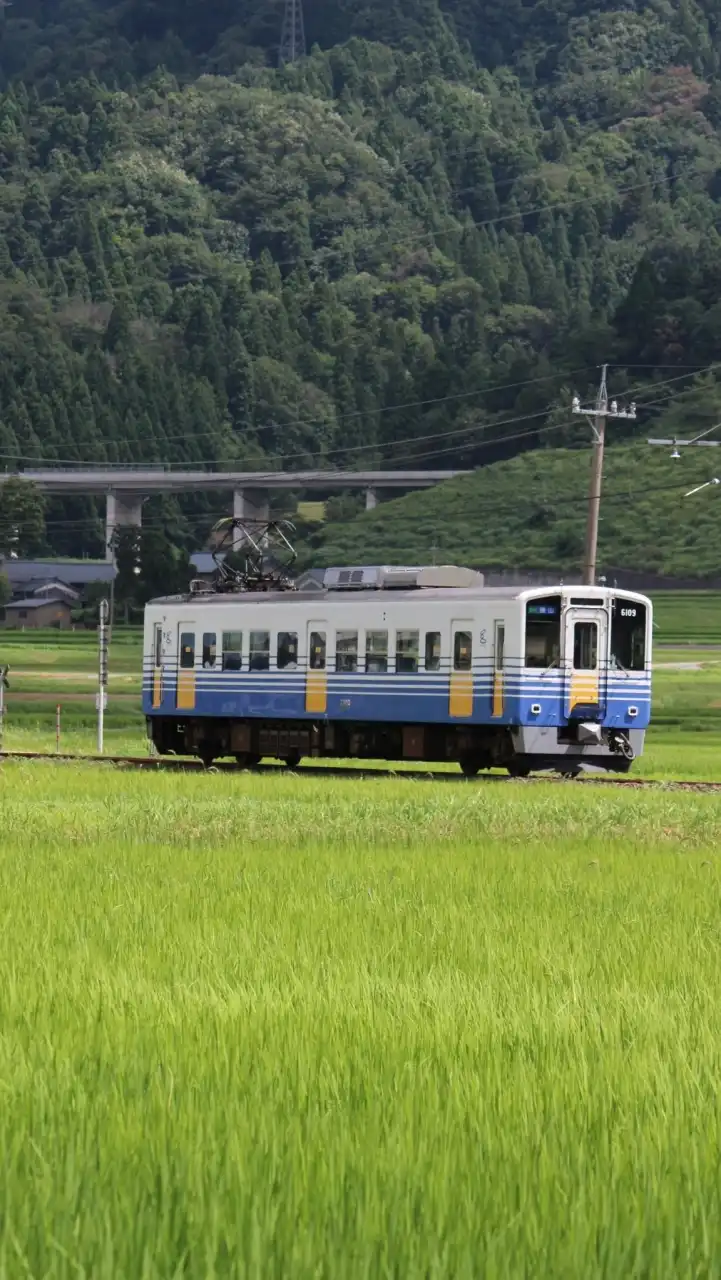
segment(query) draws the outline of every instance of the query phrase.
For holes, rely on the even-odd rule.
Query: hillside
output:
[[[612,363],[612,394],[634,394],[642,407],[638,432],[670,427],[663,415],[709,423],[721,401],[717,377],[721,316],[721,98],[717,75],[721,38],[705,5],[589,7],[585,0],[501,6],[483,0],[306,3],[309,57],[279,71],[275,66],[282,5],[277,3],[78,0],[29,0],[0,14],[0,333],[0,466],[53,462],[156,462],[257,468],[433,464],[475,466],[545,444],[573,444],[579,436],[566,411],[573,389],[592,397],[601,359]],[[94,502],[53,502],[48,512],[48,540],[58,553],[100,552],[102,532]],[[201,540],[213,513],[198,497],[164,504],[154,519],[189,549]]]
[[[489,568],[555,570],[578,579],[582,560],[590,450],[539,450],[480,469],[471,475],[386,502],[343,523],[330,522],[312,534],[303,547],[302,561],[322,564],[459,562]],[[662,575],[696,577],[721,574],[721,490],[714,487],[685,500],[684,492],[714,475],[707,451],[686,452],[680,462],[671,461],[668,451],[640,445],[607,450],[605,485],[599,536],[599,567],[643,569]]]

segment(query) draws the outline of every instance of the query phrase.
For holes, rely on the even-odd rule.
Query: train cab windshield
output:
[[[646,662],[646,646],[647,612],[646,605],[638,601],[616,596],[612,603],[611,637],[610,650],[610,666],[629,671],[644,671]]]
[[[561,595],[530,599],[526,604],[525,667],[547,669],[559,662],[561,650]]]

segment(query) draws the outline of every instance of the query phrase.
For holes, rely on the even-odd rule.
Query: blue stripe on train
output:
[[[491,714],[493,678],[491,672],[474,674],[474,706],[469,721],[449,717],[450,680],[447,673],[414,675],[349,673],[329,673],[326,718],[399,722],[416,720],[434,724],[487,723],[506,725],[559,725],[565,722],[565,681],[560,675],[550,679],[519,675],[504,680],[504,715],[494,719]],[[149,671],[143,679],[143,709],[147,715],[171,715],[211,717],[317,719],[317,715],[305,711],[305,674],[301,672],[218,673],[196,671],[196,705],[192,711],[176,710],[176,682],[165,677],[162,705],[152,708],[152,676]],[[603,723],[608,725],[646,728],[650,712],[650,679],[640,674],[636,679],[608,676]],[[637,707],[637,715],[629,716],[629,707]],[[540,706],[540,710],[532,714],[531,706]]]

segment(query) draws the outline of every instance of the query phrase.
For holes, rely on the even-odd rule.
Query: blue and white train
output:
[[[545,768],[572,775],[588,764],[623,773],[642,751],[650,714],[652,605],[643,595],[602,587],[561,586],[533,589],[484,587],[482,576],[468,569],[445,567],[327,569],[322,589],[195,594],[155,599],[145,613],[143,700],[149,736],[159,753],[196,754],[206,763],[227,756],[249,765],[269,756],[296,765],[304,756],[458,763],[466,775],[499,766],[520,777]]]

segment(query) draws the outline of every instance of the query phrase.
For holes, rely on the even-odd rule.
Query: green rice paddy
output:
[[[140,776],[109,767],[11,764],[1,769],[3,948],[0,954],[0,1275],[46,1277],[375,1276],[692,1276],[713,1274],[721,1252],[721,1109],[717,1098],[721,1058],[721,806],[714,795],[604,793],[579,785],[452,785],[252,775]]]
[[[293,1277],[316,1280],[496,1277],[702,1277],[721,1270],[721,795],[608,789],[582,783],[429,781],[383,775],[361,779],[305,774],[139,774],[111,765],[9,762],[0,765],[0,1278],[131,1280]],[[721,778],[721,651],[657,653],[655,721],[637,776]],[[24,639],[12,657],[6,746],[53,749],[55,701],[63,699],[63,749],[94,750],[93,647],[64,638],[51,665]],[[144,751],[133,641],[113,648],[107,751]]]

